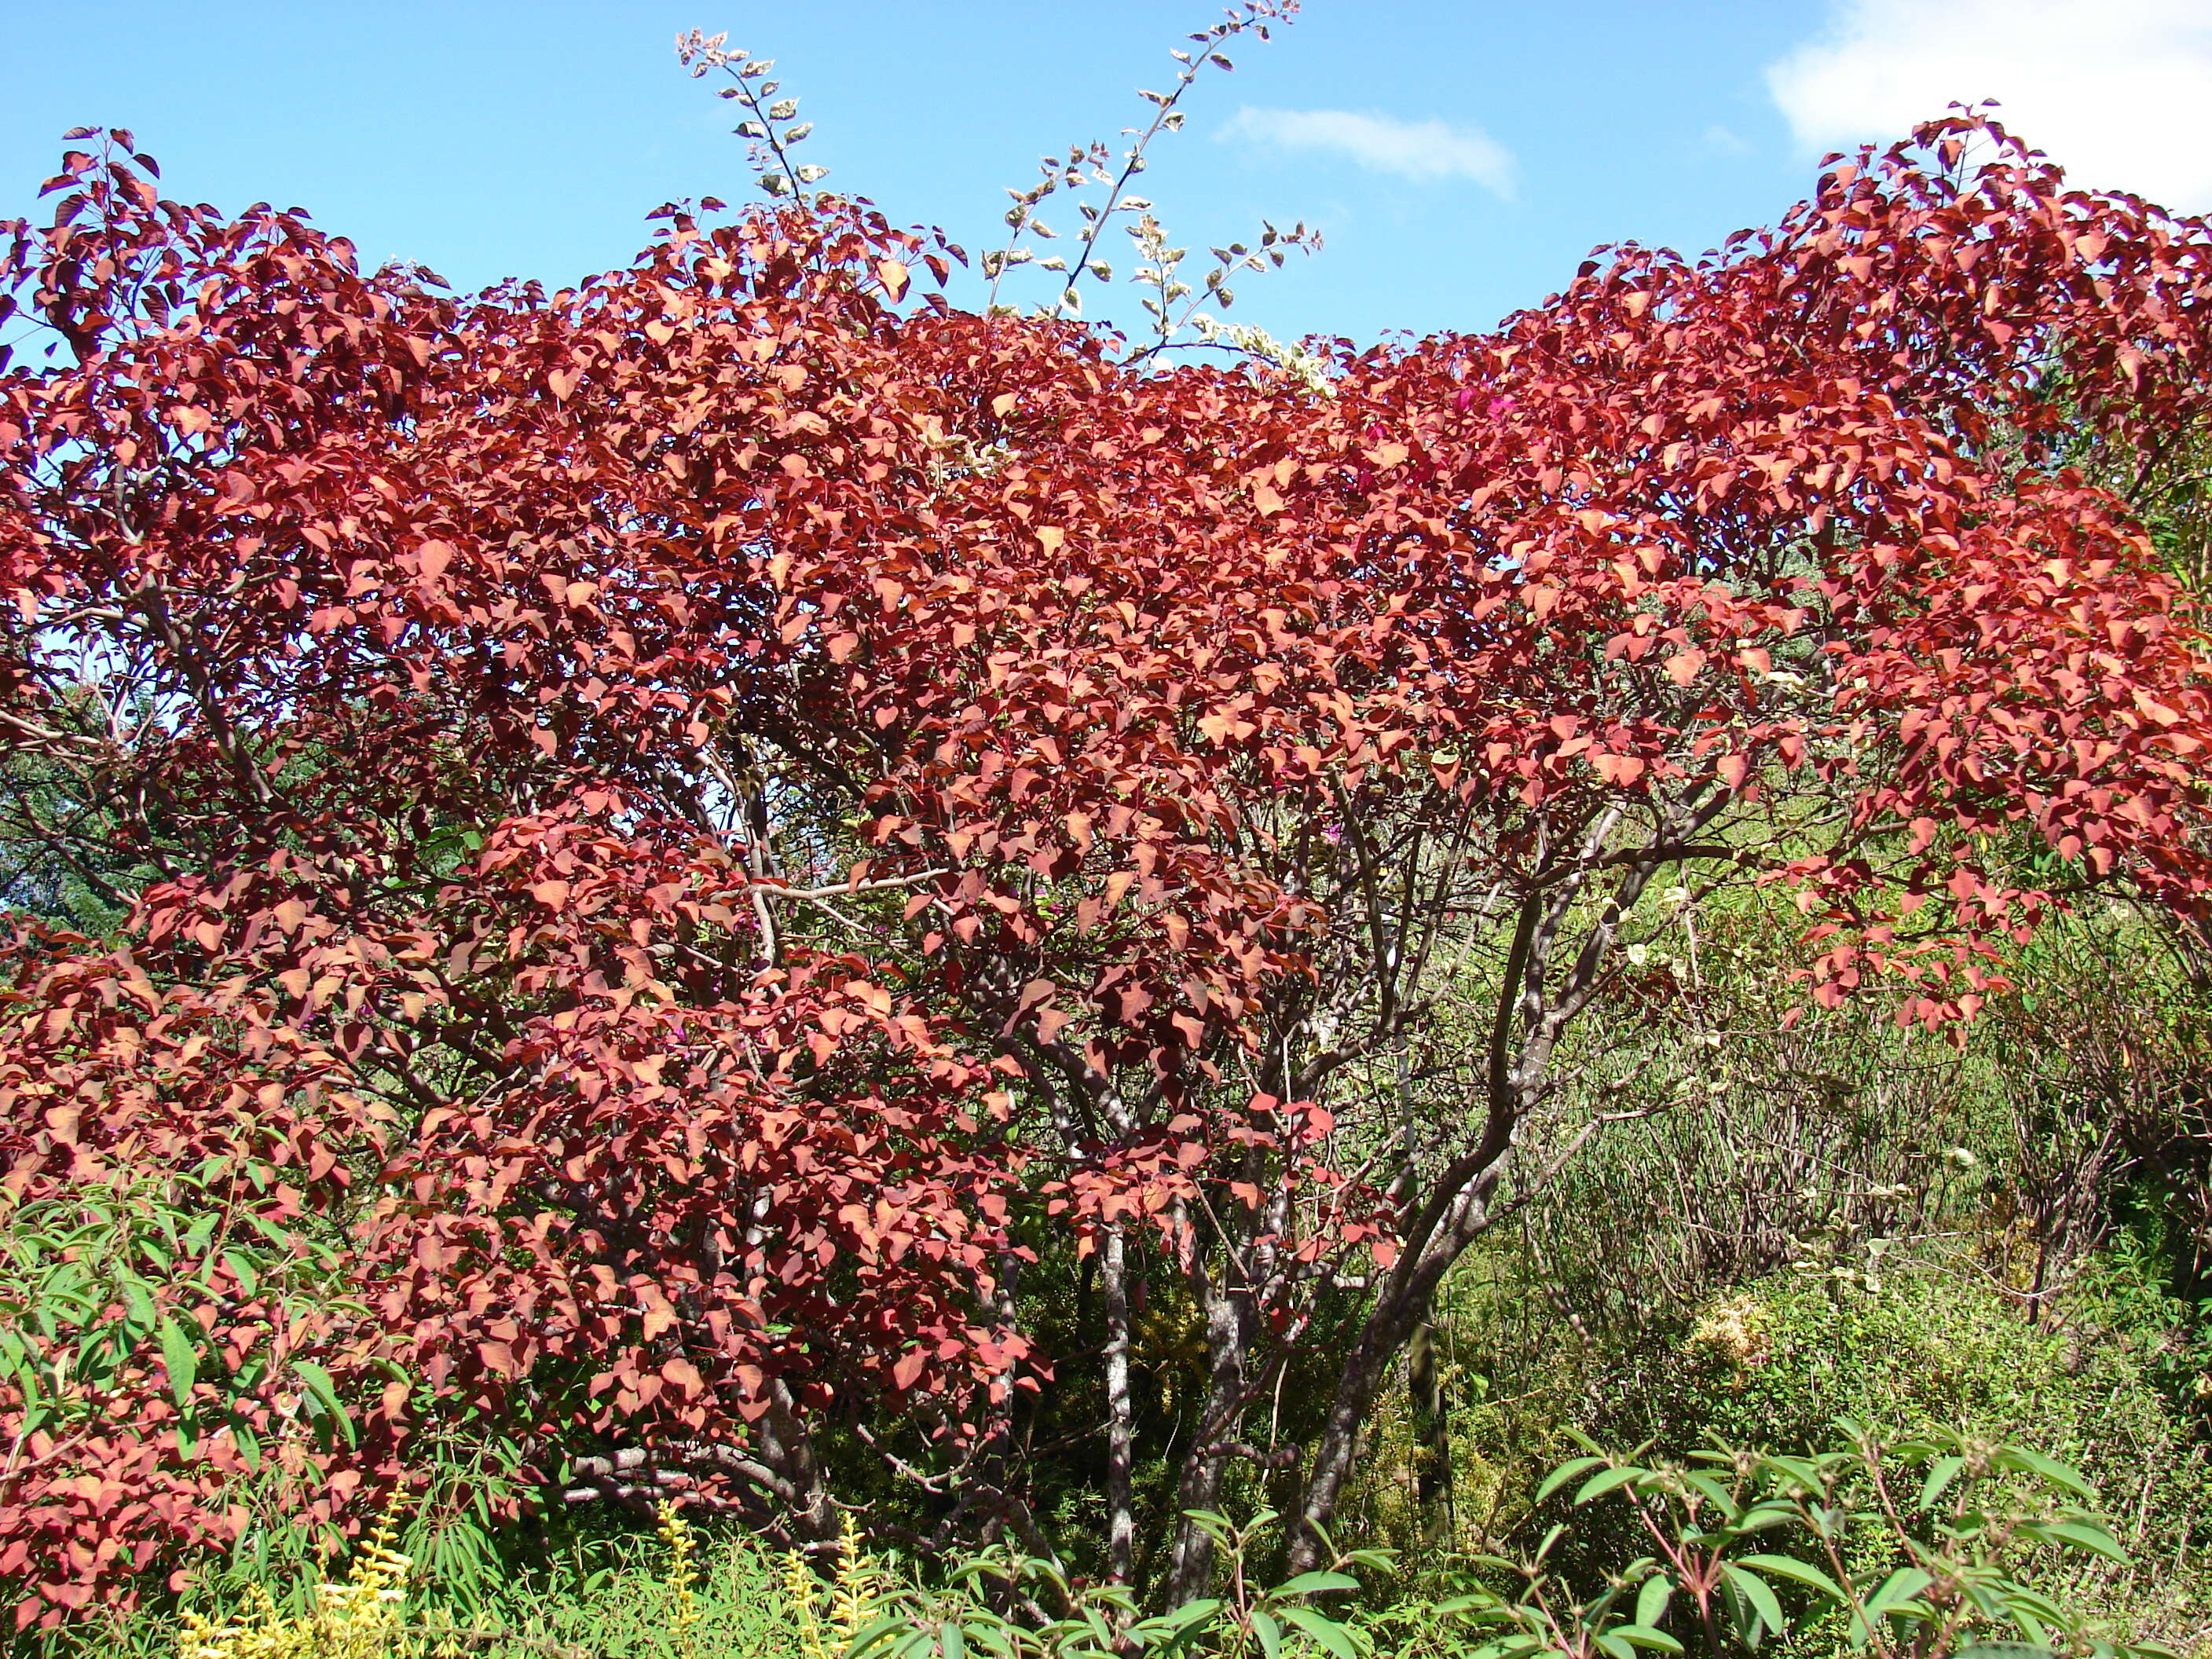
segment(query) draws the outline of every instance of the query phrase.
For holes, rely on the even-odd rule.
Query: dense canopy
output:
[[[1885,996],[1930,1027],[1969,1019],[2027,929],[2098,890],[2202,918],[2212,899],[2212,642],[2124,503],[2078,470],[2084,442],[2145,456],[2212,397],[2212,233],[2127,198],[2077,194],[1996,130],[1956,119],[1824,173],[1814,201],[1700,262],[1621,248],[1495,331],[1334,355],[1321,386],[1267,367],[1133,366],[1078,325],[961,313],[918,293],[948,250],[830,198],[733,216],[676,209],[635,265],[556,294],[520,283],[463,298],[266,208],[232,219],[164,199],[126,133],[70,153],[50,228],[13,228],[0,285],[57,349],[0,369],[0,827],[15,849],[0,1022],[0,1216],[59,1237],[149,1188],[156,1217],[84,1274],[106,1335],[19,1326],[0,1382],[0,1563],[26,1621],[58,1616],[247,1525],[236,1477],[270,1459],[348,1526],[434,1440],[479,1445],[520,1503],[684,1490],[793,1538],[835,1535],[827,1444],[913,1477],[944,1518],[1032,1526],[1012,1427],[1054,1371],[1023,1289],[1066,1243],[1099,1279],[1108,1382],[1100,1468],[1129,1570],[1128,1298],[1139,1269],[1178,1279],[1201,1316],[1203,1396],[1174,1473],[1182,1507],[1208,1507],[1239,1459],[1282,1473],[1326,1523],[1384,1370],[1506,1189],[1578,1016],[1619,990],[1624,919],[1671,883],[1787,888],[1804,910],[1809,997]],[[1270,1389],[1324,1327],[1339,1334],[1326,1410],[1285,1449],[1264,1428]],[[1203,1583],[1209,1543],[1186,1527],[1168,1576],[1176,1594]],[[1389,1081],[1413,1042],[1430,1056],[1420,1111]]]

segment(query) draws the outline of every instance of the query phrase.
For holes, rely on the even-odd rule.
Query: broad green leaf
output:
[[[2069,1491],[2088,1502],[2095,1501],[2095,1489],[2077,1470],[2030,1448],[2008,1447],[1996,1453],[1996,1461],[2001,1465],[2033,1473],[2049,1483]]]
[[[1878,1615],[1917,1595],[1933,1582],[1932,1576],[1924,1570],[1916,1567],[1905,1567],[1893,1571],[1874,1593],[1866,1604],[1869,1614]]]
[[[236,1279],[243,1293],[249,1297],[258,1291],[259,1281],[258,1272],[250,1257],[235,1249],[227,1249],[221,1254],[225,1265]]]
[[[908,1622],[903,1612],[877,1618],[856,1632],[846,1650],[849,1659],[860,1659],[908,1627]]]
[[[1182,1512],[1185,1517],[1218,1541],[1227,1542],[1233,1529],[1233,1524],[1226,1516],[1214,1511],[1194,1510]]]
[[[1986,1618],[1992,1620],[2004,1620],[2011,1616],[2006,1600],[2002,1592],[2005,1581],[1988,1582],[1983,1576],[1969,1573],[1958,1582],[1957,1587],[1966,1601]]]
[[[1680,1654],[1685,1651],[1683,1644],[1675,1638],[1639,1621],[1614,1626],[1610,1633],[1635,1646],[1672,1654]]]
[[[120,1288],[129,1324],[136,1332],[151,1329],[156,1322],[157,1314],[153,1298],[146,1287],[135,1279],[125,1282]]]
[[[1571,1460],[1554,1469],[1537,1488],[1534,1501],[1540,1504],[1566,1484],[1591,1469],[1602,1466],[1606,1461],[1602,1456],[1586,1456]]]
[[[309,1395],[350,1445],[357,1443],[357,1431],[351,1417],[341,1401],[333,1380],[323,1367],[313,1362],[300,1360],[293,1362],[293,1370],[299,1376]]]
[[[1762,1573],[1787,1579],[1813,1589],[1839,1605],[1848,1599],[1836,1582],[1819,1567],[1785,1556],[1761,1553],[1741,1557],[1743,1565],[1758,1569]]]
[[[1733,1523],[1740,1512],[1740,1506],[1728,1489],[1719,1481],[1710,1475],[1702,1474],[1691,1474],[1684,1477],[1685,1484],[1705,1498],[1719,1510],[1725,1520]]]
[[[2051,1629],[2060,1621],[2054,1618],[2048,1620],[2037,1618],[2033,1613],[2024,1612],[2015,1608],[2012,1614],[2015,1625],[2022,1631],[2031,1644],[2049,1644]]]
[[[1572,1501],[1575,1505],[1579,1506],[1608,1492],[1645,1477],[1648,1472],[1639,1468],[1623,1466],[1607,1469],[1594,1476],[1578,1489]]]
[[[1282,1644],[1282,1634],[1280,1626],[1273,1617],[1264,1609],[1254,1610],[1250,1615],[1253,1630],[1258,1638],[1266,1659],[1279,1659]]]
[[[1671,1580],[1665,1574],[1655,1574],[1644,1581],[1638,1593],[1635,1613],[1635,1624],[1645,1627],[1656,1627],[1663,1618],[1674,1589]]]
[[[1820,1472],[1811,1460],[1800,1457],[1780,1455],[1768,1455],[1759,1460],[1759,1467],[1765,1471],[1782,1474],[1796,1486],[1817,1493],[1821,1486]]]
[[[293,1364],[293,1370],[305,1385],[309,1394],[328,1412],[335,1415],[342,1415],[343,1412],[333,1379],[324,1367],[313,1362],[296,1359]]]
[[[1937,1498],[1964,1467],[1966,1459],[1954,1455],[1939,1458],[1932,1464],[1917,1500],[1917,1508],[1924,1511],[1932,1507]]]
[[[1736,1563],[1725,1563],[1723,1570],[1729,1581],[1739,1589],[1769,1630],[1778,1636],[1786,1634],[1789,1627],[1778,1598],[1770,1586],[1756,1574]]]
[[[1550,1653],[1547,1645],[1530,1637],[1518,1635],[1501,1638],[1468,1650],[1462,1659],[1533,1659],[1533,1656]]]
[[[2048,1628],[2066,1623],[2066,1614],[2052,1600],[2032,1589],[2008,1581],[2002,1583],[2002,1606],[2007,1615],[2029,1633],[2032,1640],[2044,1641]]]
[[[1218,1598],[1201,1598],[1145,1621],[1136,1627],[1136,1632],[1155,1633],[1161,1637],[1173,1637],[1212,1619],[1224,1605]]]
[[[1768,1502],[1757,1505],[1742,1515],[1735,1522],[1735,1529],[1740,1533],[1762,1531],[1773,1527],[1794,1523],[1798,1518],[1796,1510],[1784,1504]]]
[[[294,1248],[296,1241],[283,1227],[257,1212],[249,1210],[245,1212],[245,1219],[264,1240],[281,1249],[289,1251]]]
[[[115,1370],[115,1358],[112,1344],[95,1334],[88,1336],[78,1347],[76,1362],[76,1373],[79,1380],[88,1384],[105,1385]]]
[[[1352,1630],[1312,1607],[1298,1606],[1278,1609],[1284,1620],[1307,1634],[1337,1659],[1358,1659],[1360,1645]]]
[[[1495,1594],[1487,1590],[1479,1589],[1449,1598],[1437,1604],[1433,1610],[1441,1615],[1450,1617],[1479,1611],[1492,1611],[1500,1608],[1504,1604]]]
[[[197,1346],[174,1319],[164,1319],[160,1325],[160,1338],[164,1365],[172,1394],[179,1408],[188,1406],[197,1376]]]
[[[1613,1583],[1611,1587],[1595,1601],[1586,1603],[1583,1613],[1583,1622],[1586,1625],[1600,1624],[1609,1615],[1613,1606],[1627,1593],[1630,1583],[1624,1577]]]
[[[2129,1559],[2126,1553],[2106,1527],[2086,1518],[2045,1523],[2039,1530],[2058,1540],[2104,1556],[2112,1560],[2124,1564]]]
[[[1334,1571],[1318,1571],[1303,1573],[1276,1588],[1271,1594],[1274,1595],[1306,1595],[1334,1591],[1356,1591],[1360,1588],[1359,1582],[1348,1575]]]

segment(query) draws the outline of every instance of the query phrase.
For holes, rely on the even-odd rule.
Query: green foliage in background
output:
[[[278,1590],[261,1578],[226,1597],[191,1591],[172,1616],[134,1615],[23,1639],[48,1659],[173,1655],[175,1659],[422,1659],[464,1653],[585,1659],[1100,1659],[1152,1654],[1205,1659],[1364,1659],[1377,1653],[1459,1659],[1634,1659],[1652,1653],[1736,1659],[1771,1644],[1793,1654],[1865,1653],[1872,1659],[1986,1659],[1993,1644],[2023,1644],[2039,1655],[2153,1659],[2168,1650],[2112,1629],[2084,1591],[2077,1558],[2125,1567],[2129,1556],[2081,1473],[2036,1449],[1950,1432],[1893,1440],[1844,1419],[1824,1449],[1793,1456],[1714,1445],[1681,1460],[1611,1455],[1579,1433],[1586,1453],[1554,1468],[1529,1495],[1534,1510],[1563,1515],[1524,1553],[1458,1557],[1445,1569],[1449,1590],[1372,1595],[1394,1570],[1385,1551],[1340,1551],[1329,1567],[1271,1584],[1258,1570],[1279,1516],[1200,1515],[1226,1566],[1222,1593],[1144,1619],[1127,1590],[1073,1582],[1055,1562],[1007,1550],[969,1556],[928,1581],[847,1536],[824,1581],[794,1552],[776,1569],[760,1546],[739,1535],[706,1540],[666,1504],[654,1533],[569,1554],[458,1599],[394,1547],[396,1514],[363,1546],[343,1578],[307,1574]],[[1598,1577],[1559,1561],[1623,1539]]]

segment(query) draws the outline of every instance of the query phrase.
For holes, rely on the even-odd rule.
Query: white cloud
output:
[[[1832,27],[1767,70],[1768,88],[1802,144],[1824,149],[1902,137],[1915,123],[1942,115],[1950,103],[2000,100],[1999,119],[2067,169],[2070,181],[2088,187],[2132,191],[2181,212],[2212,210],[2212,8],[2203,0],[1833,0]]]
[[[1511,199],[1516,184],[1511,153],[1479,130],[1452,125],[1435,118],[1413,123],[1379,114],[1333,110],[1298,111],[1245,106],[1226,125],[1219,136],[1237,137],[1279,149],[1331,151],[1345,155],[1363,167],[1425,183],[1459,179],[1473,180],[1502,198]]]

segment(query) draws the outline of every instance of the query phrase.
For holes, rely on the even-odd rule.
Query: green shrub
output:
[[[2130,1562],[2083,1565],[2075,1589],[2116,1632],[2182,1642],[2212,1617],[2212,1582],[2200,1566],[2212,1496],[2199,1391],[2206,1370],[2190,1310],[2159,1289],[2152,1261],[2118,1251],[2091,1259],[2068,1296],[2033,1321],[1998,1268],[1978,1269],[1973,1252],[1926,1249],[1889,1258],[1881,1273],[1784,1269],[1711,1303],[1698,1315],[1622,1343],[1523,1345],[1480,1297],[1462,1297],[1445,1337],[1458,1398],[1452,1443],[1463,1504],[1455,1538],[1462,1551],[1526,1546],[1557,1514],[1531,1508],[1526,1498],[1540,1468],[1569,1452],[1577,1434],[1679,1460],[1714,1442],[1802,1453],[1828,1443],[1837,1417],[1851,1417],[1892,1437],[1953,1431],[1987,1442],[2033,1444],[2084,1472],[2110,1510]],[[1554,1567],[1589,1586],[1641,1549],[1625,1516],[1584,1524]],[[1378,1448],[1377,1469],[1395,1470],[1388,1438]]]

